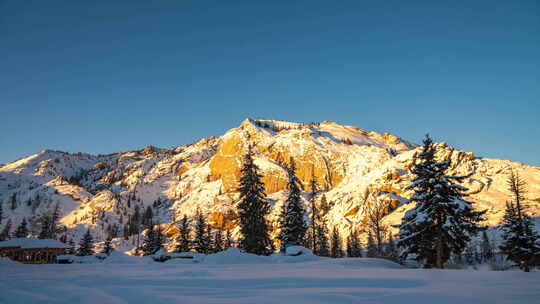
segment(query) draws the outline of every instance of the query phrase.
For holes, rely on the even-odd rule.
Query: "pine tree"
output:
[[[58,231],[62,229],[59,228],[58,222],[60,218],[60,212],[58,203],[56,203],[54,208],[52,212],[44,215],[41,218],[41,230],[37,238],[44,239],[55,239]]]
[[[258,167],[254,164],[252,156],[251,147],[244,158],[243,166],[241,170],[242,176],[240,179],[240,186],[238,190],[240,193],[240,202],[237,207],[240,220],[240,232],[239,247],[246,252],[261,255],[268,255],[272,253],[273,249],[273,244],[269,237],[269,231],[267,222],[265,217],[267,216],[270,210],[270,206],[265,197],[264,188],[261,178],[258,172]]]
[[[2,208],[3,203],[4,202],[0,201],[0,225],[2,224],[3,218],[3,206]]]
[[[398,251],[395,243],[392,234],[389,234],[388,241],[386,245],[384,256],[388,259],[392,260],[393,261],[398,261],[399,253]]]
[[[501,228],[503,241],[500,247],[501,251],[507,255],[508,259],[512,261],[526,272],[530,272],[530,267],[534,264],[534,260],[540,258],[540,247],[539,240],[540,238],[534,229],[534,226],[527,212],[528,207],[525,203],[527,190],[525,181],[517,173],[512,170],[507,181],[509,189],[512,194],[513,202],[507,202],[507,205]]]
[[[473,210],[472,203],[464,200],[462,196],[466,188],[453,183],[462,181],[463,177],[447,176],[446,172],[450,166],[450,161],[435,162],[435,148],[430,137],[426,135],[419,157],[411,171],[415,176],[411,185],[406,188],[415,190],[410,202],[415,202],[416,206],[405,213],[400,228],[398,244],[403,250],[400,258],[404,259],[410,254],[416,255],[416,260],[428,268],[434,267],[443,268],[445,263],[450,257],[452,253],[460,254],[474,235],[481,229],[476,224],[483,220],[482,216],[485,211],[479,212]]]
[[[162,229],[159,225],[155,228],[153,224],[146,230],[146,234],[143,240],[140,250],[144,256],[154,254],[158,251],[163,248],[165,241]]]
[[[67,240],[67,243],[70,247],[66,250],[66,254],[70,254],[70,255],[75,253],[75,242],[71,238]]]
[[[191,249],[191,223],[187,215],[184,215],[177,225],[179,232],[175,240],[174,252],[189,252]]]
[[[533,229],[533,225],[529,216],[522,210],[519,213],[518,209],[522,207],[508,201],[501,228],[503,241],[500,247],[501,251],[506,254],[508,259],[512,261],[524,271],[529,272],[535,258],[540,257],[540,247],[538,241],[539,237]]]
[[[2,231],[2,233],[0,233],[0,241],[2,241],[10,239],[11,233],[12,222],[11,219],[8,219]]]
[[[141,223],[143,227],[143,229],[149,229],[153,224],[153,211],[151,206],[147,206],[147,207],[142,217]]]
[[[20,225],[16,230],[15,234],[13,235],[17,238],[25,238],[28,236],[29,232],[27,227],[27,223],[26,218],[23,218],[23,219]]]
[[[41,230],[38,236],[39,239],[49,239],[50,237],[50,229],[51,225],[50,222],[51,218],[48,216],[45,215],[41,217]]]
[[[112,237],[110,236],[109,235],[105,241],[104,240],[104,245],[102,251],[100,252],[109,255],[115,249],[112,246]]]
[[[14,210],[17,208],[17,200],[16,193],[13,193],[11,197],[11,209]]]
[[[203,214],[198,209],[195,218],[195,230],[194,249],[200,253],[207,254],[211,252],[211,239],[209,233],[209,228],[206,222]]]
[[[375,241],[373,235],[370,230],[370,232],[368,232],[367,247],[366,257],[370,258],[374,258],[379,256],[379,253],[376,242]]]
[[[226,230],[224,245],[224,250],[226,250],[233,247],[233,242],[231,232],[230,230]]]
[[[221,229],[216,229],[216,231],[214,233],[212,243],[212,251],[215,253],[220,252],[224,250],[223,241],[223,234]]]
[[[494,256],[493,247],[489,239],[486,231],[483,231],[482,235],[481,250],[481,254],[483,262],[487,262],[491,260]]]
[[[465,262],[469,265],[474,265],[476,260],[476,246],[471,242],[465,249],[463,253],[464,259],[465,257]]]
[[[314,167],[312,171],[312,176],[310,184],[311,193],[309,202],[311,207],[311,222],[310,229],[311,227],[310,234],[311,242],[309,243],[311,247],[312,252],[316,253],[318,241],[317,236],[318,222],[319,211],[316,200],[317,190],[318,186],[314,174]]]
[[[331,242],[331,249],[330,256],[334,258],[339,258],[343,257],[343,253],[342,249],[341,238],[338,230],[336,226],[335,225],[332,231]]]
[[[356,230],[352,230],[347,239],[347,247],[346,249],[347,253],[347,257],[361,257],[362,255],[360,242],[359,238],[358,233]]]
[[[319,256],[329,256],[330,254],[330,248],[329,244],[327,226],[325,221],[321,221],[317,226],[317,232],[316,230],[317,240],[317,246],[315,254]]]
[[[305,238],[307,227],[305,220],[305,210],[302,203],[301,194],[301,187],[300,182],[296,176],[294,162],[291,158],[291,163],[288,169],[287,168],[289,179],[287,186],[289,193],[282,210],[280,225],[281,230],[279,238],[283,246],[285,244],[302,244]]]
[[[79,244],[79,246],[76,252],[77,257],[78,256],[89,256],[93,254],[94,252],[93,248],[94,250],[93,238],[91,234],[89,228],[81,240]]]
[[[383,220],[386,215],[390,213],[390,208],[388,204],[384,201],[378,199],[378,193],[375,193],[368,189],[364,197],[363,202],[363,213],[365,216],[367,227],[376,242],[377,256],[382,256],[382,247],[385,236],[387,232],[387,226],[383,224]]]

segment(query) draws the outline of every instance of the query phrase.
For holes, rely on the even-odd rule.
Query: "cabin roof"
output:
[[[0,248],[13,247],[18,247],[26,249],[35,248],[70,248],[70,246],[68,245],[52,239],[45,239],[23,238],[17,238],[9,240],[0,242]]]

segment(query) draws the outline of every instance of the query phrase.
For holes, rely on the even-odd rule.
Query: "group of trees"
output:
[[[528,213],[526,201],[526,183],[516,172],[511,171],[507,182],[509,189],[512,194],[512,200],[507,202],[506,208],[501,227],[503,242],[499,248],[507,257],[524,271],[529,272],[531,267],[540,263],[540,236],[534,231],[534,226]]]
[[[489,261],[495,256],[495,246],[491,243],[485,230],[479,223],[484,220],[483,215],[486,211],[474,211],[472,203],[464,199],[464,193],[467,189],[459,184],[465,177],[451,176],[447,173],[450,166],[450,161],[435,161],[435,148],[431,139],[426,135],[422,149],[414,166],[411,170],[415,177],[408,189],[413,189],[414,193],[410,201],[416,203],[414,207],[406,212],[399,227],[400,231],[397,245],[402,249],[400,257],[403,260],[410,256],[427,268],[433,267],[444,268],[446,263],[452,258],[460,260],[464,259],[467,264],[480,263]],[[500,229],[502,233],[502,243],[498,248],[507,258],[526,272],[540,260],[540,248],[539,237],[527,212],[526,197],[526,182],[515,172],[511,170],[507,181],[509,190],[512,194],[512,200],[508,201]],[[472,240],[480,231],[483,231],[480,246]]]
[[[338,228],[334,226],[330,234],[325,218],[330,208],[324,194],[317,201],[318,189],[316,179],[312,177],[308,202],[311,208],[310,223],[307,222],[307,214],[302,197],[302,184],[296,175],[295,162],[291,159],[286,167],[288,178],[287,189],[288,194],[282,207],[278,225],[279,229],[278,242],[282,251],[289,245],[301,245],[309,248],[317,255],[337,258],[346,256],[353,257],[361,257],[363,249],[359,231],[353,231],[346,240],[346,250],[342,248],[343,241]],[[246,252],[262,255],[268,255],[274,251],[274,244],[270,238],[269,223],[265,220],[270,210],[270,206],[265,196],[263,184],[257,167],[253,161],[251,147],[244,158],[239,190],[240,194],[240,201],[238,208],[240,219],[240,234],[239,247]],[[373,216],[369,222],[369,235],[376,235],[377,243],[368,240],[368,246],[375,245],[377,249],[372,253],[372,257],[397,257],[397,250],[392,237],[388,240],[383,238],[383,231],[386,231],[381,222],[383,215],[379,214],[375,217],[375,208],[380,206],[372,203],[368,215]],[[376,200],[370,196],[370,200]]]
[[[411,170],[415,177],[408,189],[413,189],[414,193],[410,201],[416,203],[415,207],[406,212],[399,227],[399,235],[398,246],[402,248],[401,258],[404,259],[413,254],[416,260],[427,268],[443,268],[452,254],[461,254],[471,239],[480,229],[478,223],[483,220],[483,211],[474,211],[471,202],[463,200],[463,192],[468,190],[456,183],[461,181],[463,177],[451,176],[447,175],[447,171],[450,166],[450,161],[435,161],[435,154],[436,150],[430,137],[426,135],[422,149],[414,166]]]
[[[52,211],[43,215],[36,220],[28,222],[26,218],[23,218],[20,224],[12,232],[12,222],[9,218],[0,233],[0,240],[7,240],[13,238],[23,238],[31,236],[37,237],[40,239],[59,239],[61,235],[67,228],[59,223],[60,215],[59,205],[56,203]],[[2,217],[2,207],[0,203],[0,224]],[[37,228],[39,232],[34,232]]]
[[[509,171],[508,188],[513,195],[507,203],[504,217],[501,224],[502,242],[497,248],[489,239],[484,227],[480,226],[485,211],[475,211],[471,202],[465,199],[467,189],[460,185],[465,177],[449,175],[450,160],[436,161],[436,148],[430,137],[426,135],[421,151],[415,159],[411,171],[415,178],[407,188],[414,191],[410,201],[414,206],[403,215],[396,242],[382,219],[393,210],[385,201],[379,199],[380,193],[368,189],[362,199],[362,203],[365,227],[363,231],[352,230],[344,241],[346,246],[342,248],[343,241],[336,225],[330,232],[325,219],[330,207],[324,194],[320,195],[315,177],[310,182],[307,202],[311,212],[309,216],[304,204],[302,182],[297,178],[295,164],[292,158],[286,166],[288,178],[287,187],[287,196],[282,207],[278,224],[277,244],[282,251],[289,245],[300,245],[310,248],[316,255],[335,257],[383,257],[402,262],[411,257],[426,268],[444,268],[450,260],[471,264],[491,261],[498,250],[523,270],[528,271],[540,261],[540,240],[527,209],[526,198],[526,183],[515,171]],[[266,218],[271,209],[257,166],[254,162],[252,150],[250,146],[243,160],[238,190],[240,195],[238,206],[240,235],[237,246],[245,252],[261,255],[269,255],[277,249],[271,238],[270,224]],[[168,246],[175,252],[195,251],[206,254],[222,251],[234,245],[229,229],[214,229],[207,223],[203,214],[198,210],[194,218],[184,217],[177,223],[178,233]],[[142,213],[138,203],[124,227],[124,237],[137,236],[136,251],[143,255],[151,255],[165,246],[167,240],[160,225],[155,225],[152,206],[148,206]],[[41,217],[39,238],[57,238],[62,229],[59,223],[59,209],[57,204],[52,212]],[[12,234],[9,218],[0,234],[0,240],[30,236],[29,224],[25,218]],[[93,239],[89,229],[79,243],[76,253],[81,256],[93,253]],[[103,251],[108,254],[112,249],[112,240],[118,232],[118,226],[111,228],[105,241]],[[11,195],[10,200],[12,208],[17,208],[17,195]],[[0,203],[0,225],[3,220],[3,209]],[[480,242],[474,239],[482,231]],[[64,233],[63,241],[68,242]],[[143,240],[139,242],[142,233]]]

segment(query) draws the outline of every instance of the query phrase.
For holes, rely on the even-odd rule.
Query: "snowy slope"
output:
[[[326,216],[330,225],[337,225],[345,237],[352,229],[362,229],[362,196],[368,188],[380,191],[380,198],[397,209],[386,218],[389,224],[398,223],[404,211],[411,207],[405,203],[411,193],[403,190],[412,178],[409,169],[417,151],[416,145],[391,134],[381,134],[328,121],[308,124],[260,119],[247,119],[238,127],[230,130],[220,137],[209,137],[192,144],[168,149],[160,149],[150,146],[140,150],[97,156],[79,153],[74,154],[47,150],[0,167],[0,199],[4,213],[0,231],[10,218],[14,228],[26,217],[35,233],[39,232],[39,217],[49,212],[58,204],[62,215],[61,222],[69,228],[70,237],[77,239],[86,228],[91,228],[96,238],[103,239],[107,229],[116,224],[120,232],[137,205],[142,209],[152,204],[157,214],[156,219],[171,233],[175,232],[172,223],[185,214],[192,216],[199,208],[214,226],[232,230],[234,235],[238,234],[235,206],[238,195],[236,189],[242,158],[249,145],[253,146],[256,164],[261,168],[266,191],[274,207],[269,219],[276,227],[279,208],[285,197],[286,172],[283,167],[293,158],[297,166],[297,173],[306,190],[304,197],[308,198],[309,182],[314,176],[319,186],[318,200],[324,194],[333,207]],[[465,186],[470,187],[470,197],[479,209],[487,209],[488,225],[497,225],[504,210],[504,202],[510,198],[505,183],[508,170],[513,169],[529,182],[529,203],[534,216],[540,215],[540,168],[504,160],[479,158],[468,152],[458,151],[441,142],[438,146],[438,158],[452,160],[453,174],[468,175]],[[133,245],[134,240],[125,241],[117,240],[116,246],[126,249]]]
[[[230,255],[226,259],[221,252],[220,257],[207,256],[208,262],[196,263],[174,260],[163,263],[144,263],[144,257],[116,257],[113,263],[54,265],[29,265],[0,261],[3,272],[0,278],[0,303],[20,304],[33,303],[241,303],[415,303],[450,303],[538,303],[540,272],[502,271],[480,271],[420,269],[405,269],[398,265],[385,260],[364,258],[350,259],[337,259],[321,258],[314,261],[282,262],[268,262],[274,258],[258,256],[254,258]]]

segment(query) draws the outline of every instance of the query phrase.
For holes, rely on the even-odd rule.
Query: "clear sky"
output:
[[[249,116],[305,122],[330,120],[380,132],[389,132],[418,143],[427,131],[436,139],[484,157],[504,158],[540,166],[540,6],[538,0],[442,1],[84,1],[0,1],[0,164],[48,148],[73,152],[108,153],[140,148],[150,144],[160,147],[183,145],[211,135],[219,136]]]

